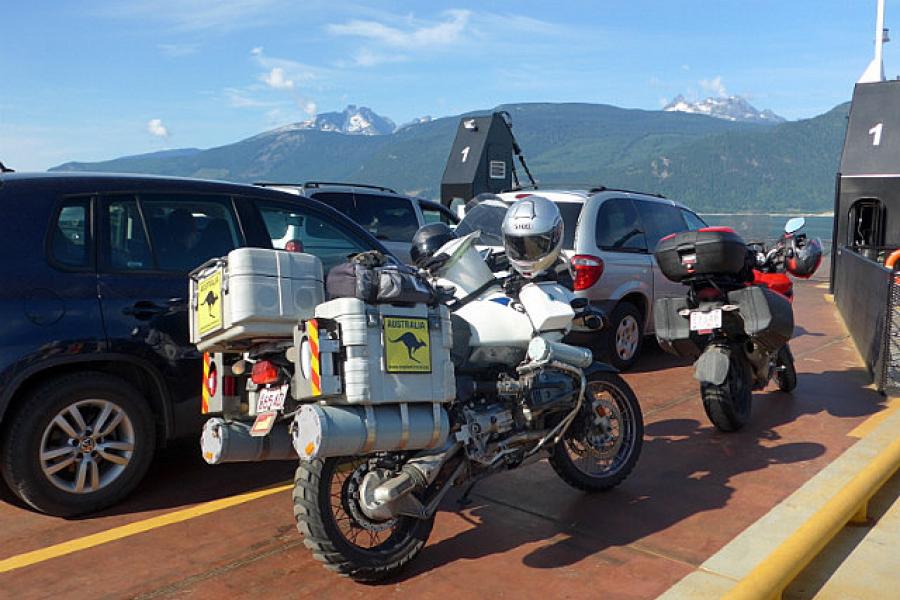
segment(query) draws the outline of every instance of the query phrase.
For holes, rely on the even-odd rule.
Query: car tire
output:
[[[27,504],[39,511],[60,517],[71,517],[98,511],[117,503],[134,489],[146,473],[155,451],[156,437],[153,416],[145,398],[126,381],[103,373],[88,372],[63,376],[52,380],[33,390],[14,413],[0,448],[0,471],[9,488]]]
[[[633,367],[639,356],[643,342],[644,320],[642,313],[635,305],[624,300],[618,304],[610,315],[608,327],[601,337],[600,344],[601,358],[616,368],[620,371],[626,371]]]

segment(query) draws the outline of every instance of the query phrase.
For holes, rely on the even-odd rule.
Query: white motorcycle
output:
[[[560,342],[577,318],[595,330],[603,327],[603,317],[556,282],[520,280],[517,287],[495,277],[473,245],[476,233],[447,243],[439,251],[450,258],[431,274],[433,286],[453,289],[453,299],[433,305],[366,304],[355,298],[340,298],[317,305],[314,318],[301,323],[290,346],[268,347],[249,352],[261,394],[291,388],[278,417],[290,423],[289,433],[268,443],[276,455],[287,438],[300,458],[293,495],[295,518],[306,545],[327,568],[360,581],[376,581],[395,574],[421,550],[430,534],[439,504],[452,487],[466,485],[463,501],[476,481],[492,474],[521,466],[544,450],[554,471],[569,485],[588,492],[603,491],[620,484],[634,468],[642,447],[643,425],[641,409],[631,388],[610,365],[594,362],[590,351]],[[222,453],[224,444],[239,447],[236,426],[220,421],[204,433],[204,456]]]

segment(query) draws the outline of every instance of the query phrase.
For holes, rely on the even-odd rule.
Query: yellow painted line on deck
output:
[[[291,489],[294,483],[282,483],[276,485],[233,496],[212,501],[110,529],[86,536],[10,557],[0,561],[0,574],[25,567],[142,533],[158,528],[185,521]]]
[[[891,397],[888,400],[885,408],[871,416],[865,421],[849,432],[848,436],[860,439],[864,437],[872,431],[894,412],[900,407],[900,397]]]

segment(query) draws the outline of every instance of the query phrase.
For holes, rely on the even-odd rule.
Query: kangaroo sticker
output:
[[[428,373],[432,372],[428,320],[423,318],[395,317],[384,317],[385,371],[392,373]]]
[[[222,303],[221,299],[222,289],[222,270],[218,270],[198,282],[196,316],[199,334],[204,335],[222,327]]]

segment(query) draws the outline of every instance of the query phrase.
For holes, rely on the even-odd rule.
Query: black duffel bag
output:
[[[379,251],[368,251],[351,256],[347,261],[332,268],[326,278],[326,293],[330,299],[345,297],[357,298],[369,304],[412,303],[433,303],[437,300],[435,291],[426,279],[419,275],[417,271],[411,267],[390,261]]]

